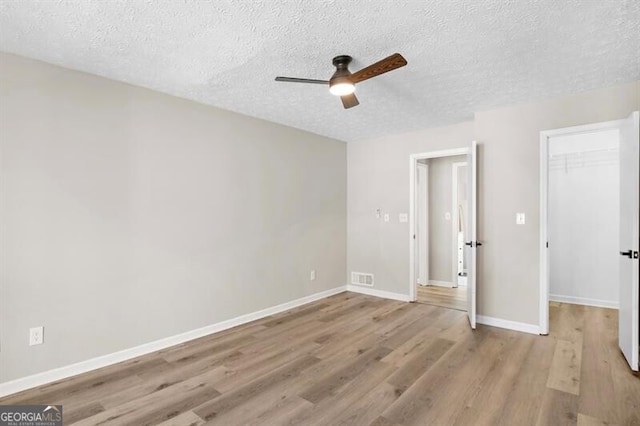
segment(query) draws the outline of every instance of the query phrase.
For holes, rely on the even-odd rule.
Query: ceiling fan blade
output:
[[[385,73],[404,66],[408,64],[403,56],[398,53],[396,53],[356,72],[350,76],[351,79],[355,84],[371,78]]]
[[[356,106],[360,104],[357,98],[353,92],[352,94],[341,96],[341,100],[345,109],[348,109]]]
[[[319,84],[323,84],[328,85],[329,81],[324,80],[310,79],[297,78],[285,77],[277,77],[276,76],[275,81],[285,82],[304,83]]]

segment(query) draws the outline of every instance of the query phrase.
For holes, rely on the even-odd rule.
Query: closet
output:
[[[556,301],[617,308],[619,300],[619,257],[618,253],[619,231],[619,129],[598,131],[549,138],[549,190],[548,194],[550,277],[550,300]]]

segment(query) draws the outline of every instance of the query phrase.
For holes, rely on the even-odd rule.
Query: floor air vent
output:
[[[356,285],[360,285],[373,286],[374,282],[374,274],[356,272],[352,272],[351,279],[351,283]]]

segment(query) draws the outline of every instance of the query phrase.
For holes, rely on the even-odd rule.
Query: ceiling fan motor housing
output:
[[[333,58],[332,64],[337,68],[330,80],[331,83],[339,83],[339,80],[333,81],[336,79],[344,80],[344,82],[351,81],[348,79],[344,79],[344,77],[350,77],[351,73],[348,68],[349,63],[352,61],[352,57],[347,55],[341,55]]]

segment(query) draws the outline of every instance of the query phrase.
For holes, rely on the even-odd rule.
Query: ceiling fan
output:
[[[407,62],[403,56],[397,53],[390,56],[364,68],[352,74],[347,67],[352,60],[352,56],[342,55],[334,57],[332,62],[336,69],[330,80],[321,80],[286,77],[276,77],[275,81],[287,82],[321,84],[328,84],[331,93],[341,98],[343,105],[345,109],[351,108],[360,104],[355,94],[355,84],[407,65]]]

